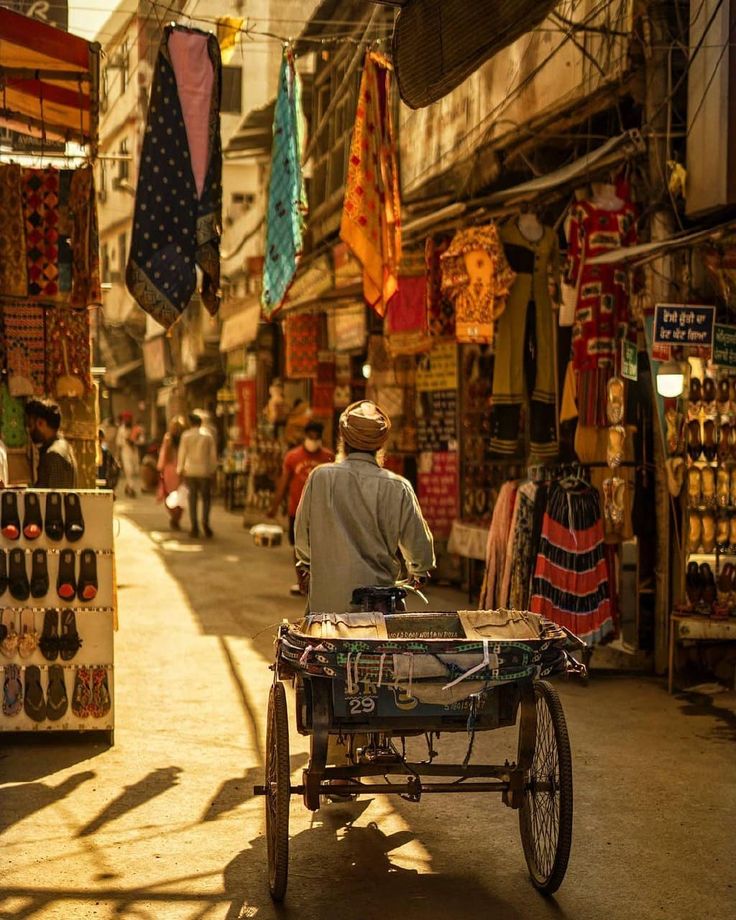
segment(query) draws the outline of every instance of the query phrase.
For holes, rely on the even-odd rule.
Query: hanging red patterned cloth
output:
[[[45,169],[22,169],[22,197],[25,223],[28,282],[28,293],[31,298],[46,299],[56,299],[59,293],[59,232],[60,174],[58,170],[50,167]]]
[[[318,354],[320,346],[321,316],[317,314],[300,314],[287,317],[285,321],[286,355],[286,376],[293,379],[304,378],[316,378],[318,370]]]
[[[351,143],[340,233],[340,237],[350,248],[363,267],[364,300],[380,315],[384,316],[388,302],[398,287],[398,269],[401,258],[400,192],[398,166],[391,114],[390,93],[392,67],[387,58],[377,52],[367,52],[365,61]]]
[[[442,290],[442,276],[441,257],[448,249],[452,240],[451,234],[436,238],[428,237],[425,244],[425,252],[427,311],[428,332],[434,338],[453,338],[456,332],[455,323],[455,312],[453,302]]]
[[[432,343],[428,335],[426,297],[426,277],[422,276],[400,276],[398,289],[388,303],[384,326],[388,350],[391,356],[420,354],[430,350]]]
[[[49,307],[46,312],[46,383],[48,391],[58,397],[66,394],[57,391],[57,381],[61,378],[76,378],[85,392],[91,392],[92,382],[90,374],[91,357],[90,350],[90,325],[88,309],[73,309],[60,305],[53,307]]]

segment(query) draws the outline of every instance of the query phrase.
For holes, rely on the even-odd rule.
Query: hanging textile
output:
[[[428,335],[427,325],[426,280],[425,276],[400,276],[398,282],[398,289],[388,302],[384,325],[388,351],[391,356],[420,354],[430,350],[432,343]]]
[[[530,586],[538,544],[538,531],[535,539],[535,508],[537,504],[539,486],[533,482],[525,482],[518,488],[516,499],[510,544],[511,548],[507,560],[508,564],[504,576],[504,583],[508,579],[508,606],[513,609],[528,610]]]
[[[286,346],[286,377],[294,379],[305,378],[316,378],[318,370],[318,355],[320,346],[321,314],[301,314],[288,316],[284,324],[284,331]]]
[[[0,164],[0,213],[3,217],[0,221],[0,294],[23,297],[28,294],[28,283],[25,242],[25,229],[21,188],[21,167],[16,164]]]
[[[28,294],[31,298],[51,300],[56,299],[60,289],[60,247],[65,246],[64,256],[70,256],[66,237],[59,234],[60,212],[60,175],[58,170],[50,167],[45,169],[22,169],[21,184],[25,226],[26,250],[26,262],[28,281]],[[70,276],[64,277],[67,292],[71,289]]]
[[[9,391],[12,396],[43,396],[45,392],[45,322],[43,306],[22,301],[6,301],[3,305],[3,322],[6,345],[6,361]]]
[[[494,365],[490,448],[498,454],[518,455],[521,415],[527,388],[531,389],[529,405],[530,452],[540,458],[556,457],[558,449],[556,429],[555,340],[554,312],[549,290],[551,277],[559,274],[557,241],[555,231],[545,226],[539,240],[531,241],[522,234],[517,221],[513,220],[503,225],[500,232],[508,262],[516,277],[511,287],[506,307],[498,320]],[[528,363],[533,379],[525,381],[525,346],[529,340],[532,345],[532,359]]]
[[[307,208],[307,201],[301,162],[302,142],[301,81],[296,71],[293,51],[287,48],[283,54],[274,116],[270,182],[267,216],[267,229],[261,300],[264,313],[268,316],[281,306],[293,279],[301,255]]]
[[[567,479],[550,485],[532,584],[531,611],[542,615],[561,626],[568,628],[588,644],[595,644],[614,631],[610,602],[610,594],[599,499],[596,489],[578,479]]]
[[[339,352],[358,351],[365,347],[367,336],[366,308],[361,303],[339,306],[328,315],[328,346],[331,351]]]
[[[454,338],[456,333],[455,324],[455,310],[451,299],[442,290],[442,278],[441,257],[449,248],[452,238],[448,235],[436,239],[431,237],[427,238],[425,245],[425,258],[427,305],[427,321],[429,335],[434,338]]]
[[[85,309],[81,310],[58,306],[46,310],[46,384],[47,392],[57,397],[74,393],[81,396],[85,392],[89,392],[92,386],[90,371],[91,361],[89,312]]]
[[[220,132],[221,61],[216,36],[173,25],[166,27],[156,62],[138,178],[132,238],[126,274],[127,289],[142,308],[167,329],[181,316],[196,288],[196,265],[202,272],[201,300],[212,316],[218,310],[220,277],[219,250],[222,216],[222,158]]]
[[[69,302],[73,307],[86,307],[92,305],[102,305],[98,221],[93,168],[89,166],[74,170],[71,176],[67,204],[71,236],[72,274],[71,292]]]
[[[392,67],[387,58],[377,52],[367,52],[360,87],[355,123],[351,142],[340,232],[340,238],[345,242],[362,265],[364,299],[381,317],[385,314],[388,302],[398,287],[398,268],[401,258],[400,192],[398,166],[391,114],[390,92]]]
[[[605,408],[607,383],[614,373],[618,340],[627,334],[629,298],[627,273],[620,264],[589,265],[589,259],[615,249],[636,244],[636,210],[630,202],[623,202],[618,211],[597,207],[593,201],[579,201],[571,210],[568,235],[568,265],[567,282],[577,289],[572,356],[573,367],[578,376],[577,385],[578,411],[581,425],[607,425]]]
[[[12,396],[7,385],[3,382],[0,386],[0,437],[7,448],[24,448],[27,441],[27,434],[25,421],[24,402]]]
[[[501,487],[494,509],[487,541],[485,573],[479,601],[479,609],[484,610],[495,609],[506,606],[506,601],[503,595],[503,579],[506,562],[506,555],[509,548],[509,536],[515,505],[518,483],[507,480]]]
[[[507,295],[516,276],[509,266],[495,224],[458,231],[446,252],[441,256],[442,274],[442,290],[454,301],[456,316],[456,338],[458,342],[494,343],[494,324],[505,308]]]

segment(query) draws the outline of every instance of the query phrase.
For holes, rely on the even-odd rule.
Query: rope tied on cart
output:
[[[443,686],[442,690],[448,690],[474,674],[487,668],[491,665],[491,654],[489,650],[489,639],[483,638],[483,660],[478,664],[461,675],[452,681]],[[498,665],[498,657],[494,652],[493,657],[495,660],[493,664],[493,669],[497,671]]]

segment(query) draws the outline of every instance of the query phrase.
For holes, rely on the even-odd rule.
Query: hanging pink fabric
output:
[[[208,39],[207,35],[177,29],[171,32],[168,45],[177,84],[177,88],[184,120],[197,196],[201,197],[209,161],[209,118],[214,80],[214,69],[208,53]]]

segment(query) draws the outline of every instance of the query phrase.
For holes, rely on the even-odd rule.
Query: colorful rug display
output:
[[[0,221],[0,292],[9,296],[26,296],[28,287],[25,237],[25,227],[21,189],[21,167],[16,164],[0,165],[0,213],[3,217]]]
[[[306,192],[301,164],[302,141],[301,82],[296,70],[293,51],[285,50],[282,59],[277,100],[274,114],[273,137],[267,220],[267,231],[261,300],[264,313],[269,316],[281,306],[294,276],[301,255],[307,208]]]
[[[364,300],[381,316],[385,314],[388,303],[398,288],[398,270],[401,259],[401,208],[398,167],[391,114],[390,97],[392,67],[388,59],[378,53],[369,51],[366,55],[351,143],[340,233],[340,238],[347,244],[363,267]]]
[[[3,320],[6,343],[6,362],[9,392],[13,397],[28,396],[43,396],[46,391],[45,384],[46,359],[45,352],[45,307],[21,301],[6,301],[3,305]]]
[[[218,311],[220,299],[220,239],[222,220],[222,156],[220,132],[221,61],[216,36],[176,25],[167,26],[157,57],[140,164],[131,244],[125,283],[139,306],[167,329],[179,319],[196,290],[198,266],[202,273],[201,300],[212,316]]]

